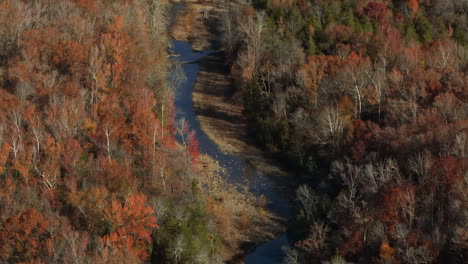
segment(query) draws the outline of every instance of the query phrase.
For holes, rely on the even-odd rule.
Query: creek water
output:
[[[195,131],[201,153],[204,153],[219,161],[219,163],[225,170],[225,177],[228,182],[242,184],[248,180],[249,184],[249,190],[258,196],[262,195],[266,197],[268,202],[267,209],[286,219],[291,216],[291,205],[279,192],[277,187],[269,176],[271,176],[256,168],[254,163],[237,156],[222,153],[219,148],[203,131],[197,119],[192,99],[192,91],[200,69],[199,60],[203,57],[218,51],[212,50],[207,50],[200,52],[194,52],[189,43],[183,41],[171,40],[171,48],[173,53],[172,60],[181,65],[185,78],[177,88],[176,93],[175,104],[177,112],[176,116],[176,120],[185,119],[191,129]],[[245,263],[250,264],[270,264],[283,263],[284,253],[284,248],[288,246],[287,234],[284,234],[257,247],[249,254],[245,257]]]

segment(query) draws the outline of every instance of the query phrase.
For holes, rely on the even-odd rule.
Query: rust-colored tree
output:
[[[111,202],[111,206],[105,209],[105,218],[113,225],[113,232],[105,236],[101,240],[102,244],[117,251],[124,252],[135,256],[142,261],[146,260],[148,256],[147,247],[151,244],[152,240],[151,235],[154,229],[158,227],[153,209],[147,205],[147,199],[145,195],[141,194],[131,194],[125,202],[125,204],[115,200]]]
[[[1,258],[9,262],[24,262],[33,261],[40,258],[42,256],[46,256],[50,254],[48,247],[48,243],[50,239],[49,235],[47,231],[48,225],[43,215],[35,209],[29,209],[18,215],[13,216],[7,219],[2,222],[2,229],[0,232],[0,250]]]

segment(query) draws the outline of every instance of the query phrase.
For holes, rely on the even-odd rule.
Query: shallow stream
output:
[[[201,52],[193,52],[189,43],[182,41],[171,40],[173,56],[172,60],[181,65],[185,78],[177,89],[175,104],[177,111],[176,120],[184,118],[187,122],[192,130],[196,131],[196,136],[199,143],[200,152],[207,154],[219,161],[219,164],[225,169],[227,182],[241,184],[245,183],[246,178],[249,179],[249,189],[257,196],[264,195],[268,200],[267,208],[285,219],[289,218],[291,214],[291,205],[278,192],[272,180],[260,170],[256,169],[255,165],[238,156],[223,154],[217,145],[203,132],[197,119],[192,99],[192,90],[200,69],[199,60],[203,57],[209,54],[217,51],[209,50]],[[260,245],[245,258],[245,263],[250,264],[271,264],[282,263],[284,255],[284,249],[288,244],[288,240],[285,234],[270,241]]]

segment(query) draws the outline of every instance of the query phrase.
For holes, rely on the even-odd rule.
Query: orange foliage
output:
[[[134,191],[137,187],[136,178],[132,174],[129,168],[129,164],[122,164],[115,160],[111,158],[110,159],[104,156],[100,156],[99,159],[101,170],[97,176],[99,177],[99,181],[111,191],[119,195],[124,195],[124,191]]]
[[[389,244],[385,242],[381,244],[380,248],[379,252],[380,250],[379,258],[384,261],[389,262],[387,261],[393,262],[394,260],[394,256],[396,252],[396,250],[389,245]]]
[[[127,252],[136,256],[141,260],[145,260],[148,255],[145,248],[152,242],[151,236],[153,229],[158,227],[153,209],[146,204],[147,197],[142,194],[137,195],[130,195],[124,205],[117,201],[112,201],[111,207],[105,209],[105,217],[115,228],[112,233],[103,237],[101,241],[104,245],[110,246],[116,250],[124,250],[121,252]]]
[[[60,256],[56,261],[86,263],[102,249],[102,258],[92,259],[97,263],[107,263],[117,255],[104,254],[105,248],[87,248],[87,240],[107,240],[111,247],[125,244],[115,261],[133,263],[147,261],[152,230],[156,227],[156,220],[144,194],[156,186],[146,186],[146,180],[136,175],[146,175],[153,168],[163,167],[166,175],[174,175],[177,168],[173,157],[189,151],[195,153],[197,148],[195,141],[188,150],[176,149],[173,122],[175,115],[172,92],[164,86],[169,65],[163,29],[156,29],[148,17],[154,10],[149,10],[150,2],[88,0],[44,1],[21,1],[7,0],[0,3],[2,45],[0,49],[0,175],[0,226],[0,259],[10,262],[38,263],[51,261],[50,253],[60,247],[62,251],[79,252],[87,261]],[[158,118],[157,106],[160,102],[167,106],[164,110],[164,125]],[[106,232],[105,219],[112,223],[112,232],[102,237]],[[131,12],[133,16],[123,16],[121,10]],[[43,217],[39,210],[47,210],[47,218]],[[65,230],[88,230],[89,234],[81,231],[65,232]],[[164,25],[164,17],[158,17],[158,22]],[[171,152],[161,149],[171,146]],[[23,212],[24,208],[34,208]]]
[[[415,15],[417,12],[419,8],[419,3],[418,1],[420,0],[408,0],[408,6],[411,11],[412,15]]]

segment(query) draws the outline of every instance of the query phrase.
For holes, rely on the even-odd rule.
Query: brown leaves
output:
[[[386,18],[387,18],[388,14],[388,9],[385,3],[374,2],[370,2],[364,9],[367,15],[368,16],[377,21],[381,23],[383,23]]]
[[[397,251],[393,248],[387,243],[382,243],[380,247],[380,251],[379,258],[384,261],[388,261],[393,259],[396,252]]]
[[[42,214],[34,209],[29,209],[29,210],[5,220],[2,224],[3,228],[0,232],[0,255],[2,259],[9,259],[17,261],[31,261],[42,255],[48,255],[47,242],[49,238],[47,230],[48,224]]]
[[[358,254],[362,251],[363,247],[363,235],[362,231],[354,231],[351,237],[343,244],[341,250],[340,248],[340,252],[344,255],[354,254]]]
[[[441,177],[442,181],[446,186],[449,190],[455,185],[459,184],[463,185],[464,174],[468,171],[468,159],[463,157],[458,159],[451,157],[444,157],[438,159],[433,165],[432,169],[434,174]]]
[[[388,188],[388,190],[383,194],[381,202],[381,208],[379,216],[381,221],[390,224],[392,227],[398,223],[406,221],[407,224],[411,224],[411,220],[414,218],[415,202],[415,186],[411,184],[401,184],[396,186]]]

